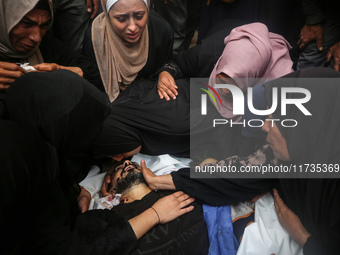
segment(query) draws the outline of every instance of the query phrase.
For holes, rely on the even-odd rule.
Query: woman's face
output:
[[[268,143],[272,149],[275,156],[279,159],[280,159],[284,161],[290,161],[291,159],[288,150],[286,140],[282,135],[274,121],[265,121],[265,123],[262,127],[262,131],[267,132],[267,136],[266,139]],[[273,119],[272,115],[268,115],[268,119]]]
[[[50,24],[52,22],[50,12],[46,10],[34,9],[29,12],[19,21],[17,25],[13,27],[9,34],[11,44],[13,48],[17,51],[22,53],[26,53],[32,51],[42,40],[45,35]]]
[[[136,43],[140,40],[141,35],[145,28],[147,23],[148,17],[148,12],[147,8],[145,4],[142,0],[120,0],[113,5],[109,12],[110,20],[114,30],[117,35],[122,39],[124,43],[128,45],[132,45]]]

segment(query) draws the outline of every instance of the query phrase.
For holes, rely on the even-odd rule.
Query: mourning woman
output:
[[[32,72],[24,75],[16,80],[16,82],[8,89],[5,102],[9,120],[31,128],[37,131],[45,141],[49,143],[56,148],[58,155],[58,164],[60,169],[60,173],[58,177],[66,197],[70,200],[71,204],[76,203],[76,199],[80,191],[78,183],[85,177],[91,164],[91,155],[90,146],[93,141],[100,133],[103,121],[109,113],[110,107],[110,103],[106,94],[100,91],[84,79],[70,71],[62,70],[50,72]]]
[[[91,30],[89,30],[85,39],[83,49],[84,54],[90,56],[94,62],[98,67],[98,71],[95,75],[103,84],[98,87],[109,95],[110,101],[114,101],[122,90],[128,86],[136,79],[153,77],[158,75],[158,91],[160,98],[168,100],[177,98],[177,89],[174,79],[180,75],[180,71],[176,64],[172,61],[172,53],[173,37],[171,28],[169,24],[155,12],[150,12],[149,4],[147,0],[102,0],[103,13],[98,16],[93,22]]]
[[[210,79],[209,84],[213,87],[215,83],[232,84],[240,88],[246,96],[248,87],[253,87],[266,81],[283,76],[293,71],[292,67],[293,63],[288,52],[291,48],[290,44],[281,35],[269,32],[268,28],[263,23],[251,23],[234,28],[224,40],[225,47],[213,70],[210,75]],[[232,119],[236,121],[241,120],[241,116],[233,114],[232,98],[228,89],[215,89],[222,99],[222,104],[217,104],[217,109],[224,118],[228,119]]]
[[[339,147],[340,137],[338,129],[340,122],[337,114],[340,108],[338,97],[340,96],[339,73],[333,70],[325,68],[307,68],[286,76],[290,82],[277,80],[265,85],[265,97],[269,106],[272,102],[272,88],[293,87],[306,88],[311,94],[311,99],[303,105],[313,116],[307,116],[293,105],[287,105],[287,116],[282,115],[280,107],[273,113],[271,117],[282,119],[286,118],[295,119],[299,124],[293,128],[286,128],[281,125],[264,125],[263,129],[267,134],[267,141],[270,145],[276,157],[288,164],[301,165],[307,164],[316,166],[321,163],[325,168],[321,171],[312,171],[304,175],[298,175],[293,179],[280,179],[282,194],[274,191],[275,205],[280,222],[286,229],[291,236],[303,249],[303,254],[337,254],[340,248],[340,188],[339,173],[330,168],[339,166],[340,160],[340,151]],[[288,98],[299,99],[302,95],[294,94]]]
[[[28,71],[19,65],[27,63],[38,71],[42,71],[47,72],[55,70],[64,69],[69,70],[89,80],[89,75],[95,67],[88,58],[66,47],[65,44],[54,38],[52,32],[49,30],[53,22],[53,9],[51,0],[19,0],[7,1],[1,0],[0,3],[0,90],[0,117],[4,114],[3,103],[5,97],[6,91],[17,78],[23,75]]]
[[[313,172],[303,175],[299,173],[289,176],[291,178],[280,178],[288,176],[279,175],[277,180],[265,179],[190,179],[189,170],[184,168],[165,176],[155,176],[142,164],[145,178],[152,189],[180,189],[208,204],[217,205],[226,204],[249,200],[257,194],[276,188],[274,192],[275,206],[281,223],[292,237],[303,249],[304,254],[335,254],[339,251],[340,235],[340,190],[339,173],[334,171]],[[297,126],[288,128],[276,123],[266,122],[262,129],[267,133],[267,140],[272,152],[268,151],[268,144],[260,154],[256,153],[246,159],[235,157],[217,162],[218,165],[229,164],[274,164],[292,164],[297,166],[307,164],[320,164],[327,168],[339,166],[340,151],[339,147],[340,135],[338,131],[339,123],[338,113],[340,108],[339,98],[340,94],[339,73],[333,70],[324,68],[312,68],[298,71],[284,76],[285,79],[277,79],[265,84],[265,96],[268,107],[272,106],[273,88],[296,87],[304,88],[310,91],[311,99],[303,105],[313,116],[307,116],[293,104],[287,104],[287,114],[282,116],[280,104],[269,118],[278,119],[293,119],[298,122]],[[288,97],[296,100],[302,97],[300,93],[295,93]],[[205,195],[200,191],[205,188]],[[258,161],[249,162],[252,158]]]
[[[155,155],[168,154],[179,157],[190,157],[190,153],[194,150],[205,152],[207,158],[210,147],[221,148],[215,150],[218,154],[210,154],[210,157],[223,157],[229,155],[233,155],[233,136],[230,128],[224,126],[215,128],[216,136],[210,139],[209,133],[211,124],[214,118],[221,118],[215,107],[209,102],[207,105],[207,115],[202,119],[200,112],[200,104],[201,90],[195,88],[190,91],[189,79],[176,79],[179,94],[176,100],[165,102],[159,98],[154,81],[148,80],[142,80],[136,81],[124,91],[120,95],[117,100],[111,103],[111,112],[104,122],[102,131],[99,137],[94,141],[94,156],[100,158],[111,157],[117,161],[130,157],[140,152],[149,155]],[[198,105],[193,104],[198,101]]]
[[[7,254],[128,254],[139,238],[155,225],[168,222],[193,209],[193,206],[185,207],[194,201],[181,191],[156,202],[146,211],[127,221],[110,211],[104,210],[96,210],[81,214],[77,204],[77,197],[81,191],[78,183],[87,173],[91,158],[90,147],[94,138],[99,135],[103,121],[109,112],[109,100],[106,94],[100,91],[76,74],[64,69],[52,72],[33,72],[18,78],[8,90],[6,100],[10,121],[0,120],[0,159],[1,203],[0,224],[2,253]]]

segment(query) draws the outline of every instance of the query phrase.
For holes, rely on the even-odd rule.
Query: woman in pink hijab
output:
[[[261,23],[252,23],[234,28],[228,36],[224,39],[225,47],[223,53],[217,62],[210,76],[209,85],[213,87],[215,83],[232,84],[237,86],[242,90],[245,96],[248,87],[252,87],[269,80],[280,77],[289,73],[293,72],[292,67],[293,63],[288,52],[291,48],[290,44],[280,35],[269,32],[267,26]],[[221,98],[222,104],[217,104],[217,109],[224,118],[236,121],[241,120],[242,116],[233,114],[232,101],[231,92],[227,89],[215,89]]]

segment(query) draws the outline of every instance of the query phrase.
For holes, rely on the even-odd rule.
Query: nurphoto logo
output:
[[[312,116],[312,114],[308,111],[304,105],[306,103],[311,99],[311,95],[310,91],[304,88],[294,87],[283,87],[280,89],[281,101],[281,115],[285,117],[286,113],[287,105],[295,105],[305,116]],[[234,115],[244,115],[245,97],[242,90],[237,86],[229,84],[215,84],[214,87],[204,84],[206,86],[213,91],[213,92],[217,97],[222,108],[223,107],[221,99],[215,89],[227,89],[230,91],[232,99],[232,110]],[[274,87],[272,95],[272,105],[265,110],[255,109],[253,102],[252,86],[247,89],[247,104],[250,112],[259,116],[267,116],[275,112],[278,106],[278,88]],[[230,120],[224,119],[213,119],[213,126],[228,124],[231,126],[236,125],[240,125],[252,127],[262,127],[265,122],[261,119],[256,119],[244,120],[241,122],[236,122],[231,119]],[[201,115],[207,115],[207,95],[208,94],[216,106],[217,104],[213,94],[206,89],[199,88],[207,93],[202,95],[201,96]],[[270,121],[274,126],[274,122],[279,121],[283,127],[295,127],[299,123],[294,119],[267,119],[264,121]],[[288,98],[287,94],[299,94],[301,98]]]

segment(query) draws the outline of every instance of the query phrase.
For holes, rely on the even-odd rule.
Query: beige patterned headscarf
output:
[[[19,59],[23,62],[27,62],[33,65],[38,64],[43,62],[43,59],[39,49],[39,45],[37,45],[35,49],[26,54],[15,51],[10,42],[9,34],[13,27],[17,25],[22,18],[35,7],[39,0],[0,0],[0,56],[5,59]],[[51,12],[51,15],[53,15],[52,3],[51,0],[48,0]]]
[[[139,71],[144,67],[147,61],[149,44],[148,30],[147,25],[138,43],[130,47],[127,47],[119,36],[114,32],[106,7],[107,0],[102,0],[102,4],[104,12],[97,17],[93,22],[92,31],[92,40],[96,58],[102,81],[103,81],[104,87],[111,101],[114,101],[119,94],[119,84],[128,85],[134,81],[137,76]]]

